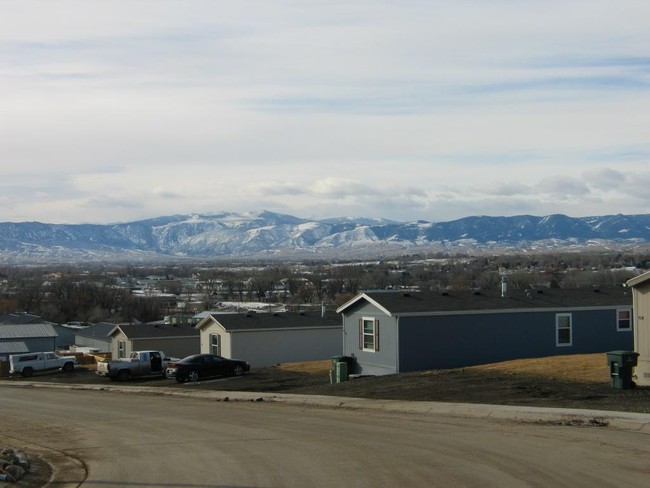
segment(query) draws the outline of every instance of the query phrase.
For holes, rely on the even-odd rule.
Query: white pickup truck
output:
[[[178,358],[170,358],[166,356],[164,352],[155,350],[147,351],[133,351],[129,358],[101,361],[97,363],[96,375],[107,376],[112,380],[127,380],[134,377],[153,376],[159,376],[164,377],[166,368],[168,364],[174,361],[178,361]]]
[[[20,374],[24,377],[28,377],[32,376],[34,372],[49,370],[60,369],[66,372],[72,372],[77,362],[75,356],[60,356],[53,352],[33,352],[35,353],[14,354],[9,356],[10,374]]]

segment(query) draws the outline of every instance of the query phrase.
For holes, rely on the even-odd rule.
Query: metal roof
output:
[[[259,312],[248,312],[246,313],[236,313],[211,315],[211,319],[217,322],[228,331],[257,330],[290,329],[311,328],[309,329],[338,327],[342,329],[342,319],[338,314],[330,313],[326,313],[324,318],[320,312],[279,312],[275,313]],[[206,319],[198,324],[196,328],[202,328]]]
[[[177,325],[161,324],[150,325],[146,324],[124,324],[116,325],[110,332],[111,336],[119,329],[130,339],[156,338],[183,337],[198,337],[200,332],[192,326],[181,324]]]
[[[22,341],[2,341],[0,344],[0,354],[9,354],[26,353],[30,351],[26,343]]]
[[[0,340],[5,340],[31,338],[54,338],[59,336],[52,325],[47,323],[37,323],[35,324],[28,324],[14,325],[0,324]]]
[[[387,292],[377,291],[362,293],[339,308],[339,312],[348,311],[361,301],[365,300],[374,304],[390,315],[419,314],[449,312],[496,311],[501,310],[518,311],[544,309],[595,308],[623,306],[632,306],[632,296],[628,289],[622,287],[608,288],[559,289],[549,288],[525,290],[512,290],[504,297],[499,293],[463,291],[435,292]]]

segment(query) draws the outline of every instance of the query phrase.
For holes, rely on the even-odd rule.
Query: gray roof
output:
[[[0,354],[10,354],[25,353],[30,352],[28,347],[26,343],[22,341],[2,341],[0,344]]]
[[[95,339],[99,339],[108,340],[110,332],[115,328],[117,324],[101,322],[89,326],[82,330],[78,330],[74,335],[77,336]]]
[[[59,336],[51,324],[43,323],[37,323],[35,324],[10,325],[0,324],[0,340],[22,339],[29,338],[54,338]]]
[[[463,291],[435,292],[383,292],[377,291],[362,293],[338,309],[339,312],[348,312],[362,300],[371,301],[391,315],[418,314],[449,312],[463,312],[480,311],[548,309],[555,310],[573,308],[595,308],[625,306],[632,307],[632,297],[628,289],[621,287],[613,288],[562,289],[548,288],[533,290],[511,290],[505,298],[499,293]]]
[[[34,323],[51,323],[51,322],[44,320],[39,316],[31,314],[25,313],[19,313],[17,314],[4,314],[0,315],[0,324],[9,324],[14,325]]]
[[[184,337],[198,337],[201,333],[193,326],[182,324],[175,325],[163,324],[157,324],[153,325],[143,324],[124,324],[114,326],[111,335],[115,333],[119,328],[128,338],[133,339],[153,338]]]
[[[227,331],[286,329],[337,327],[342,328],[342,318],[337,314],[327,312],[323,318],[320,312],[279,312],[275,313],[257,312],[220,314],[211,315],[212,319],[222,325]]]

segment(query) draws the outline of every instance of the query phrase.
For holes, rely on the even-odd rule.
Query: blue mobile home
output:
[[[628,350],[633,347],[632,318],[632,298],[627,288],[600,289],[544,289],[494,293],[484,292],[366,292],[358,295],[337,310],[343,317],[343,354],[357,359],[355,373],[376,375],[441,368],[452,368],[517,359],[572,354],[604,352],[611,350]]]

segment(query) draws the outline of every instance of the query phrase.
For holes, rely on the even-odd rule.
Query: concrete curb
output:
[[[608,427],[621,430],[650,434],[650,414],[596,410],[476,404],[417,401],[385,400],[314,395],[304,395],[273,393],[202,390],[192,390],[191,387],[180,389],[118,385],[59,384],[27,382],[13,382],[4,386],[100,391],[199,398],[215,401],[259,401],[318,407],[377,410],[384,412],[403,413],[462,418],[472,418],[539,423],[556,423],[560,425],[567,425]]]

